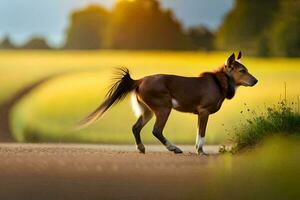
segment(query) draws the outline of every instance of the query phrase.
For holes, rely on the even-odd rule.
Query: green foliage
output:
[[[65,47],[67,49],[98,49],[103,47],[103,35],[108,22],[109,13],[103,8],[99,6],[93,5],[85,9],[74,12],[71,17],[71,24],[67,31],[67,37]]]
[[[285,101],[281,101],[276,105],[266,108],[266,111],[258,115],[254,110],[247,109],[247,112],[251,113],[252,117],[250,118],[246,118],[246,123],[240,124],[242,125],[234,129],[234,134],[231,139],[234,144],[232,151],[235,152],[247,147],[255,145],[262,141],[266,136],[281,134],[300,134],[300,114],[292,109],[292,107],[286,104]]]
[[[249,53],[255,52],[258,44],[258,40],[265,30],[272,22],[272,20],[278,9],[278,0],[271,1],[267,0],[236,0],[235,6],[231,12],[226,16],[223,23],[219,29],[217,35],[216,45],[221,49],[242,49]]]
[[[263,56],[300,56],[300,2],[292,0],[276,0],[272,1],[266,0],[261,1],[255,0],[236,0],[236,4],[233,10],[226,16],[224,21],[218,31],[216,39],[216,45],[219,49],[223,49],[227,50],[232,49],[243,49],[248,54]]]
[[[282,10],[277,16],[274,22],[272,29],[268,33],[270,36],[270,41],[269,45],[271,46],[272,52],[273,55],[284,56],[300,56],[300,36],[299,38],[300,32],[300,2],[298,1],[287,0],[281,3]]]

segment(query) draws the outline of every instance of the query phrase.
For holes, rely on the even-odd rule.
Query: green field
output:
[[[102,101],[110,83],[114,67],[127,66],[131,71],[132,77],[137,79],[150,74],[163,73],[168,73],[186,76],[196,76],[204,71],[212,70],[223,63],[229,54],[225,52],[217,53],[189,52],[142,52],[108,51],[75,52],[49,51],[42,52],[26,51],[1,51],[0,56],[0,92],[0,102],[3,102],[24,86],[50,74],[63,73],[55,78],[41,85],[19,102],[13,109],[11,116],[11,127],[15,138],[19,141],[54,141],[116,143],[134,143],[130,128],[136,120],[129,104],[129,98],[113,108],[98,123],[78,132],[69,131],[71,126],[98,106]],[[244,116],[239,113],[243,110],[255,108],[257,113],[264,109],[266,105],[277,102],[284,97],[284,81],[287,85],[287,97],[290,102],[295,101],[293,105],[297,110],[297,97],[300,93],[300,59],[272,58],[264,59],[244,57],[243,62],[259,81],[254,88],[239,88],[234,99],[229,101],[225,101],[220,111],[210,117],[207,132],[207,143],[221,143],[225,142],[232,128],[244,120]],[[175,143],[194,143],[196,132],[197,117],[190,114],[184,114],[173,111],[165,129],[165,135]],[[143,129],[142,137],[145,143],[157,143],[151,133],[153,120]]]

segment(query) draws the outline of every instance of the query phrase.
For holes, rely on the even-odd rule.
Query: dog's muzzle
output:
[[[250,86],[252,87],[258,83],[258,81],[255,77],[254,80],[253,80],[251,85]]]

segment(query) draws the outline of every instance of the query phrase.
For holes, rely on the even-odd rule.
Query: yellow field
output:
[[[11,124],[14,136],[19,141],[35,140],[40,141],[99,142],[104,143],[134,143],[130,128],[136,120],[129,105],[129,98],[111,109],[103,118],[94,125],[79,132],[69,132],[71,125],[89,113],[101,103],[109,85],[114,67],[125,66],[131,70],[132,77],[137,79],[146,75],[160,73],[168,73],[186,76],[196,76],[204,71],[211,70],[222,64],[230,53],[173,52],[137,52],[115,51],[69,52],[47,52],[38,52],[6,51],[0,53],[0,103],[8,98],[21,88],[33,81],[53,73],[64,72],[64,74],[47,82],[39,87],[23,99],[14,107],[11,117]],[[239,88],[234,99],[229,101],[225,101],[220,111],[210,117],[207,132],[207,143],[215,143],[224,142],[228,137],[226,129],[230,130],[244,120],[244,116],[240,112],[248,108],[255,108],[257,112],[261,112],[267,104],[275,103],[284,96],[284,81],[287,85],[287,96],[290,102],[295,101],[294,105],[297,110],[297,97],[300,93],[300,59],[287,59],[283,58],[261,59],[244,57],[243,62],[259,81],[257,86],[253,88]],[[178,143],[193,143],[195,138],[197,117],[195,115],[178,113],[174,111],[171,115],[166,127],[165,134],[171,141]],[[142,136],[145,143],[157,142],[151,134],[153,120],[143,129]]]

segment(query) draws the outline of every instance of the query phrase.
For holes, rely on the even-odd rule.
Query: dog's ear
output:
[[[242,57],[242,52],[240,50],[237,58],[237,60],[240,60]]]
[[[233,67],[233,63],[235,62],[235,55],[233,52],[232,55],[227,59],[226,63],[226,67],[231,68]]]

